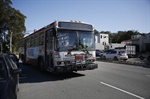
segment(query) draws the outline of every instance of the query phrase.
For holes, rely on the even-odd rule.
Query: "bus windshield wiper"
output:
[[[87,44],[85,47],[81,42],[79,38],[79,41],[77,45],[78,45],[78,49],[80,50],[80,46],[83,50],[81,51],[85,52],[86,56],[86,58],[88,58],[89,52],[87,49],[88,48]]]

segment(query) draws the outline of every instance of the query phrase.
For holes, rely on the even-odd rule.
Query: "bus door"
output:
[[[51,28],[51,30],[47,30],[45,34],[45,59],[46,69],[50,70],[50,72],[53,68],[53,61],[52,57],[53,47],[53,37],[52,32],[53,34],[52,30]]]

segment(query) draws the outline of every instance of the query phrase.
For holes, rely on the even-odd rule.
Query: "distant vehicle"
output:
[[[22,40],[19,45],[19,55],[23,62],[24,63],[26,63],[37,66],[40,68],[41,72],[48,71],[53,73],[60,72],[64,72],[90,70],[98,68],[98,64],[96,62],[94,34],[94,28],[92,24],[85,23],[80,21],[76,21],[70,20],[72,21],[56,21],[38,30],[22,39]]]
[[[96,50],[96,57],[102,57],[102,51],[98,50]]]
[[[145,59],[149,60],[150,56],[150,53],[143,53],[145,54],[140,54],[139,56],[140,60],[144,60]]]
[[[108,49],[110,50],[105,50],[102,52],[101,53],[101,57],[104,57],[102,56],[109,52],[115,50],[113,49]]]
[[[16,66],[16,65],[10,57],[6,54],[0,54],[0,99],[17,99],[18,86],[19,82],[19,73],[21,73],[21,69]]]
[[[109,59],[120,60],[127,60],[128,58],[128,56],[126,52],[125,51],[117,50],[108,50],[107,52],[103,53],[103,56],[101,56],[105,59]]]
[[[129,58],[136,56],[136,51],[138,50],[137,45],[133,44],[126,44],[125,47],[117,47],[114,49],[123,50],[121,51],[126,51],[127,54]]]
[[[8,53],[8,54],[12,59],[17,66],[19,68],[20,68],[19,65],[19,60],[15,54],[13,53]]]

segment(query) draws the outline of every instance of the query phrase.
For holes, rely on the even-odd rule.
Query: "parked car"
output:
[[[96,50],[96,57],[102,57],[102,51],[98,50]]]
[[[12,59],[17,66],[19,68],[20,68],[19,65],[19,60],[15,54],[13,53],[8,53],[8,54]]]
[[[144,60],[145,59],[149,60],[150,56],[150,53],[146,53],[144,54],[140,54],[139,56],[140,60]]]
[[[127,60],[128,58],[128,56],[126,52],[125,51],[117,50],[108,50],[107,52],[103,53],[103,57],[104,59],[108,59],[121,60]]]
[[[19,78],[19,73],[21,73],[21,69],[17,67],[17,66],[9,56],[8,54],[0,54],[0,99],[17,99],[17,93],[19,89],[18,90]]]

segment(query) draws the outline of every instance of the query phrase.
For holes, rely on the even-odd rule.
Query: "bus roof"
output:
[[[90,31],[94,30],[93,25],[83,22],[74,20],[69,20],[71,21],[65,20],[67,21],[55,21],[48,25],[39,29],[40,30],[35,31],[27,36],[22,39],[24,39],[28,38],[30,36],[40,32],[44,31],[48,29],[56,26],[57,28],[64,29],[77,29],[82,30],[83,29],[88,30],[92,30]],[[73,24],[70,24],[71,23]]]

